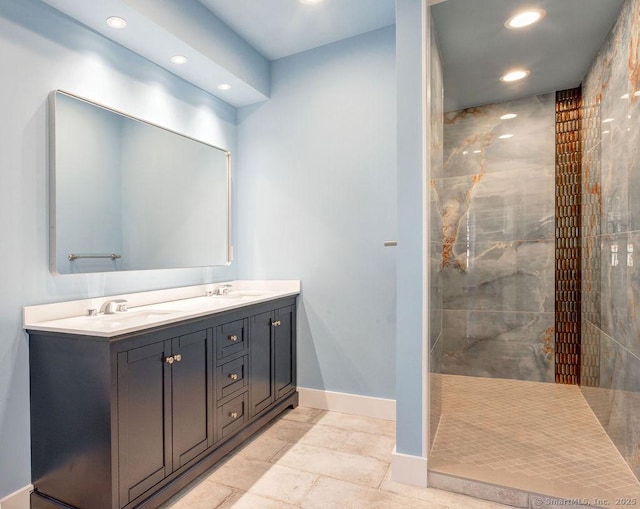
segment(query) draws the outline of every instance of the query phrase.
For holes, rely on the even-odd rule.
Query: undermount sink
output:
[[[89,316],[80,317],[87,325],[94,327],[98,330],[103,329],[111,330],[126,327],[136,327],[150,325],[163,320],[180,311],[165,309],[146,309],[138,311],[132,310],[107,315]]]
[[[117,323],[124,323],[133,321],[140,322],[145,322],[149,320],[154,320],[166,315],[169,315],[175,313],[175,311],[167,310],[143,310],[139,311],[131,310],[133,311],[128,311],[111,314],[99,315],[95,317],[89,317],[95,320],[110,323],[116,322]]]
[[[258,291],[250,291],[238,290],[236,291],[230,291],[224,294],[220,295],[213,295],[214,298],[219,299],[224,299],[226,298],[230,299],[234,299],[254,297],[262,297],[270,292]]]

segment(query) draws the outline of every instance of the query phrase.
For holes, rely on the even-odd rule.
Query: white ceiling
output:
[[[199,0],[205,7],[222,20],[269,60],[274,60],[394,24],[395,20],[395,0],[325,0],[320,4],[303,4],[296,0]]]

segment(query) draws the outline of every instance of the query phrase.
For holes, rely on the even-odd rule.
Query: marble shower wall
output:
[[[555,93],[510,102],[467,109],[444,114],[444,158],[443,175],[432,180],[440,222],[440,240],[434,251],[442,276],[443,299],[442,373],[551,382],[554,378],[554,354],[555,153]],[[506,113],[516,113],[517,117],[506,120],[499,118]]]
[[[437,197],[435,189],[432,185],[429,193],[430,201],[430,218],[431,224],[429,282],[430,286],[429,311],[430,361],[429,365],[430,379],[430,445],[432,447],[441,416],[442,388],[441,379],[442,343],[442,268],[437,255],[442,252],[442,239],[440,233],[442,229],[441,216],[437,209]],[[429,165],[431,182],[443,178],[443,103],[444,99],[442,67],[434,29],[432,24],[430,44],[430,128]]]
[[[583,83],[583,121],[582,312],[582,391],[601,423],[636,475],[640,478],[640,314],[637,310],[640,303],[640,270],[639,264],[640,227],[640,0],[627,0],[614,27],[603,45]]]

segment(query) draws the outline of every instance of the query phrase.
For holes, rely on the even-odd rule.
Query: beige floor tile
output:
[[[347,414],[343,414],[335,412],[328,412],[315,419],[315,423],[339,428],[348,430],[395,436],[395,422],[386,420]]]
[[[313,422],[317,419],[328,412],[313,408],[299,406],[292,410],[289,410],[282,415],[282,419],[309,423]]]
[[[236,492],[232,489],[212,482],[200,481],[191,485],[162,505],[160,509],[215,509],[227,499]]]
[[[298,443],[331,449],[340,450],[349,439],[351,432],[331,426],[326,426],[317,424],[301,437]]]
[[[404,497],[372,488],[351,483],[344,481],[322,477],[311,490],[308,495],[299,505],[304,509],[415,509],[423,508],[434,509],[447,509],[445,505],[432,504],[428,502]]]
[[[323,475],[373,487],[379,486],[387,470],[388,464],[373,458],[366,457],[334,450],[301,444],[295,444],[284,453],[280,453],[271,461],[276,461],[278,465]]]
[[[237,455],[232,458],[221,467],[211,473],[204,481],[224,485],[228,487],[288,503],[294,504],[301,500],[318,478],[318,475],[300,470],[252,459]]]
[[[241,492],[234,495],[225,501],[220,507],[220,509],[295,509],[295,506],[250,493]]]
[[[262,434],[261,434],[238,450],[236,454],[247,458],[256,459],[267,462],[278,452],[289,443],[274,437]]]
[[[263,432],[262,435],[288,442],[296,443],[307,433],[315,426],[312,424],[289,420],[281,419],[276,421]]]
[[[204,480],[220,484],[243,491],[247,491],[257,482],[262,478],[273,465],[269,463],[235,455],[219,468],[212,471]]]
[[[392,453],[395,446],[395,438],[387,435],[378,435],[367,433],[352,431],[345,442],[340,448],[343,452],[347,452],[360,455],[373,457],[386,462],[390,462]]]
[[[301,501],[318,479],[318,475],[297,470],[277,465],[273,465],[269,470],[248,489],[248,492],[294,505]]]

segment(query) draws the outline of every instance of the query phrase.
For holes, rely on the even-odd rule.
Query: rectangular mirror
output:
[[[231,261],[230,224],[230,155],[227,151],[130,116],[57,89],[50,94],[50,267],[52,272],[60,274],[228,265]]]

